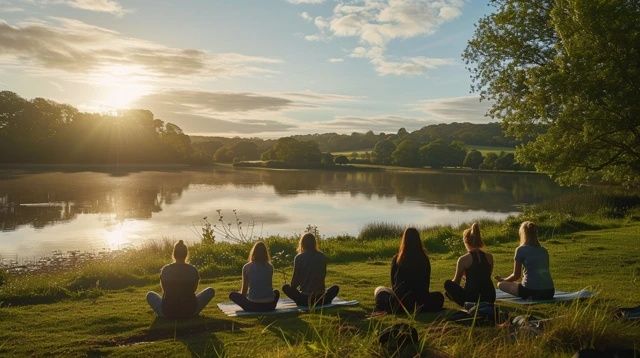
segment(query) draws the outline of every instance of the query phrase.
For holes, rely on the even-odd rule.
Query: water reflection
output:
[[[519,174],[469,174],[447,173],[438,174],[368,171],[272,171],[220,169],[208,171],[150,171],[112,174],[93,172],[34,172],[0,171],[0,255],[14,254],[18,252],[35,255],[47,250],[67,248],[71,249],[108,247],[114,248],[141,240],[177,236],[195,239],[194,227],[203,215],[211,215],[218,209],[239,209],[243,215],[255,218],[263,233],[293,234],[308,224],[318,225],[325,234],[354,233],[365,223],[380,220],[423,225],[457,223],[482,216],[500,218],[517,210],[517,205],[537,202],[557,195],[560,189],[544,176]]]

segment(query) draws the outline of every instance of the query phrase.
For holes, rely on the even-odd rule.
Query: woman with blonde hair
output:
[[[279,291],[273,289],[272,283],[273,271],[273,267],[270,262],[270,256],[266,244],[261,241],[255,243],[250,252],[247,264],[242,267],[242,283],[240,292],[230,292],[229,299],[246,311],[257,312],[271,311],[275,309],[279,298]]]
[[[485,251],[485,245],[481,237],[480,228],[478,223],[473,223],[469,229],[464,230],[463,235],[463,241],[466,248],[467,252],[458,259],[455,274],[453,280],[447,280],[444,285],[447,297],[459,305],[464,306],[466,301],[475,303],[479,302],[494,303],[496,298],[495,289],[491,279],[494,261],[492,255]],[[465,284],[463,288],[461,285],[461,280],[465,276]]]
[[[307,306],[322,305],[331,302],[337,295],[340,289],[336,284],[325,291],[325,283],[327,260],[326,256],[319,250],[317,240],[314,234],[310,233],[305,233],[300,239],[298,246],[298,254],[294,259],[294,267],[290,285],[284,285],[281,290],[299,306]]]
[[[157,316],[173,319],[190,318],[198,315],[211,300],[215,296],[215,292],[213,288],[208,287],[197,294],[195,292],[199,283],[199,273],[195,267],[187,263],[188,251],[187,247],[181,239],[174,245],[173,254],[174,262],[163,267],[160,273],[160,281],[163,294],[162,296],[155,292],[151,291],[147,293],[147,301]]]
[[[374,294],[376,306],[374,311],[393,313],[405,311],[405,312],[438,311],[443,308],[444,296],[439,292],[429,292],[431,269],[429,258],[423,246],[418,230],[414,228],[408,228],[403,232],[398,253],[392,258],[391,269],[391,288],[380,286],[375,289]]]
[[[515,249],[514,266],[513,273],[507,277],[495,276],[498,283],[498,288],[507,293],[526,299],[530,298],[540,300],[552,299],[555,293],[554,285],[549,268],[549,256],[547,251],[540,243],[538,239],[536,225],[530,221],[526,221],[521,224],[519,231],[520,243],[519,247]],[[522,276],[522,282],[517,282]]]

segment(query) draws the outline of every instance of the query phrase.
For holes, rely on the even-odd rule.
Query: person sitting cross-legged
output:
[[[408,313],[421,312],[434,312],[442,309],[445,300],[441,292],[429,292],[431,269],[429,258],[423,246],[418,230],[414,228],[407,228],[402,235],[398,254],[393,257],[391,265],[391,288],[381,286],[376,288],[374,292],[376,313],[395,313],[404,311]]]
[[[476,303],[481,302],[494,304],[496,297],[496,292],[491,278],[493,267],[493,256],[485,250],[485,246],[480,234],[480,229],[478,223],[474,223],[471,227],[463,232],[463,242],[468,252],[458,259],[454,279],[445,281],[444,286],[447,297],[459,305],[464,307],[466,302]],[[461,285],[461,280],[465,276],[465,284],[463,288]]]
[[[273,289],[272,285],[273,267],[270,262],[270,258],[266,244],[261,241],[255,243],[249,254],[249,262],[242,267],[242,284],[240,292],[230,292],[229,298],[244,310],[252,312],[262,312],[274,310],[279,299],[279,291]]]
[[[329,304],[337,295],[339,291],[339,287],[335,284],[325,291],[325,282],[327,263],[327,257],[319,250],[316,238],[312,233],[307,233],[301,236],[298,247],[298,254],[294,259],[294,267],[290,285],[284,285],[281,290],[299,306],[311,306]]]
[[[182,319],[197,316],[215,296],[215,292],[213,288],[208,287],[196,294],[199,281],[199,273],[195,267],[187,263],[188,250],[182,239],[174,245],[173,254],[174,262],[163,267],[160,274],[160,280],[162,291],[162,295],[152,291],[148,292],[146,298],[149,305],[158,317],[165,317],[171,319]]]
[[[536,225],[530,221],[526,221],[521,224],[519,231],[520,241],[520,245],[515,252],[513,273],[506,278],[495,276],[498,283],[498,288],[506,293],[526,299],[543,300],[553,299],[555,292],[554,284],[549,269],[549,255],[546,249],[540,243],[538,239]],[[522,282],[517,282],[522,276]]]

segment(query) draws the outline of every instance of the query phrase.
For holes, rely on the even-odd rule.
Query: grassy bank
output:
[[[8,276],[0,289],[0,346],[0,355],[34,355],[193,356],[385,356],[375,342],[379,329],[398,321],[412,322],[421,334],[421,345],[413,348],[432,355],[471,357],[498,356],[510,357],[569,356],[578,348],[633,347],[634,342],[640,342],[640,327],[612,319],[613,307],[640,304],[639,214],[632,200],[625,209],[612,210],[600,200],[595,200],[602,210],[593,212],[585,202],[573,213],[560,214],[548,208],[527,211],[520,217],[501,222],[482,222],[483,233],[496,262],[496,273],[507,274],[511,268],[517,225],[522,219],[533,219],[540,223],[542,238],[551,255],[552,273],[558,289],[573,290],[589,287],[598,292],[597,298],[572,305],[542,305],[531,308],[504,307],[513,314],[530,312],[543,317],[563,317],[552,321],[539,336],[533,336],[507,328],[462,326],[442,320],[456,308],[447,301],[447,310],[439,314],[422,314],[411,317],[385,317],[366,320],[373,307],[373,289],[378,285],[389,284],[389,259],[397,250],[399,226],[377,223],[363,229],[358,237],[345,237],[323,240],[322,248],[331,259],[327,281],[341,285],[341,296],[361,301],[359,306],[319,313],[258,318],[228,318],[214,306],[240,285],[239,273],[248,250],[248,244],[237,245],[222,243],[194,245],[191,260],[202,272],[202,286],[213,286],[219,293],[200,318],[177,323],[154,318],[144,299],[145,291],[159,289],[157,271],[169,259],[170,243],[158,243],[125,253],[107,262],[95,262],[72,270],[25,276]],[[440,290],[444,280],[452,276],[460,244],[460,228],[439,227],[421,229],[432,260],[432,290]],[[287,280],[296,241],[291,238],[268,238],[278,272],[274,277],[274,285],[278,286]]]

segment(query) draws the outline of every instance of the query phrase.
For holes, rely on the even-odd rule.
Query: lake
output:
[[[252,170],[248,169],[215,168],[207,170],[141,171],[120,172],[0,170],[0,256],[4,258],[33,258],[49,254],[53,251],[119,249],[162,238],[197,241],[203,217],[216,224],[220,209],[226,221],[232,222],[234,208],[245,226],[254,221],[254,235],[298,235],[309,225],[316,225],[321,235],[357,234],[364,225],[373,222],[385,222],[421,226],[462,223],[481,218],[501,219],[518,212],[521,205],[535,203],[553,197],[563,190],[545,176],[529,174],[443,173],[386,171]]]

